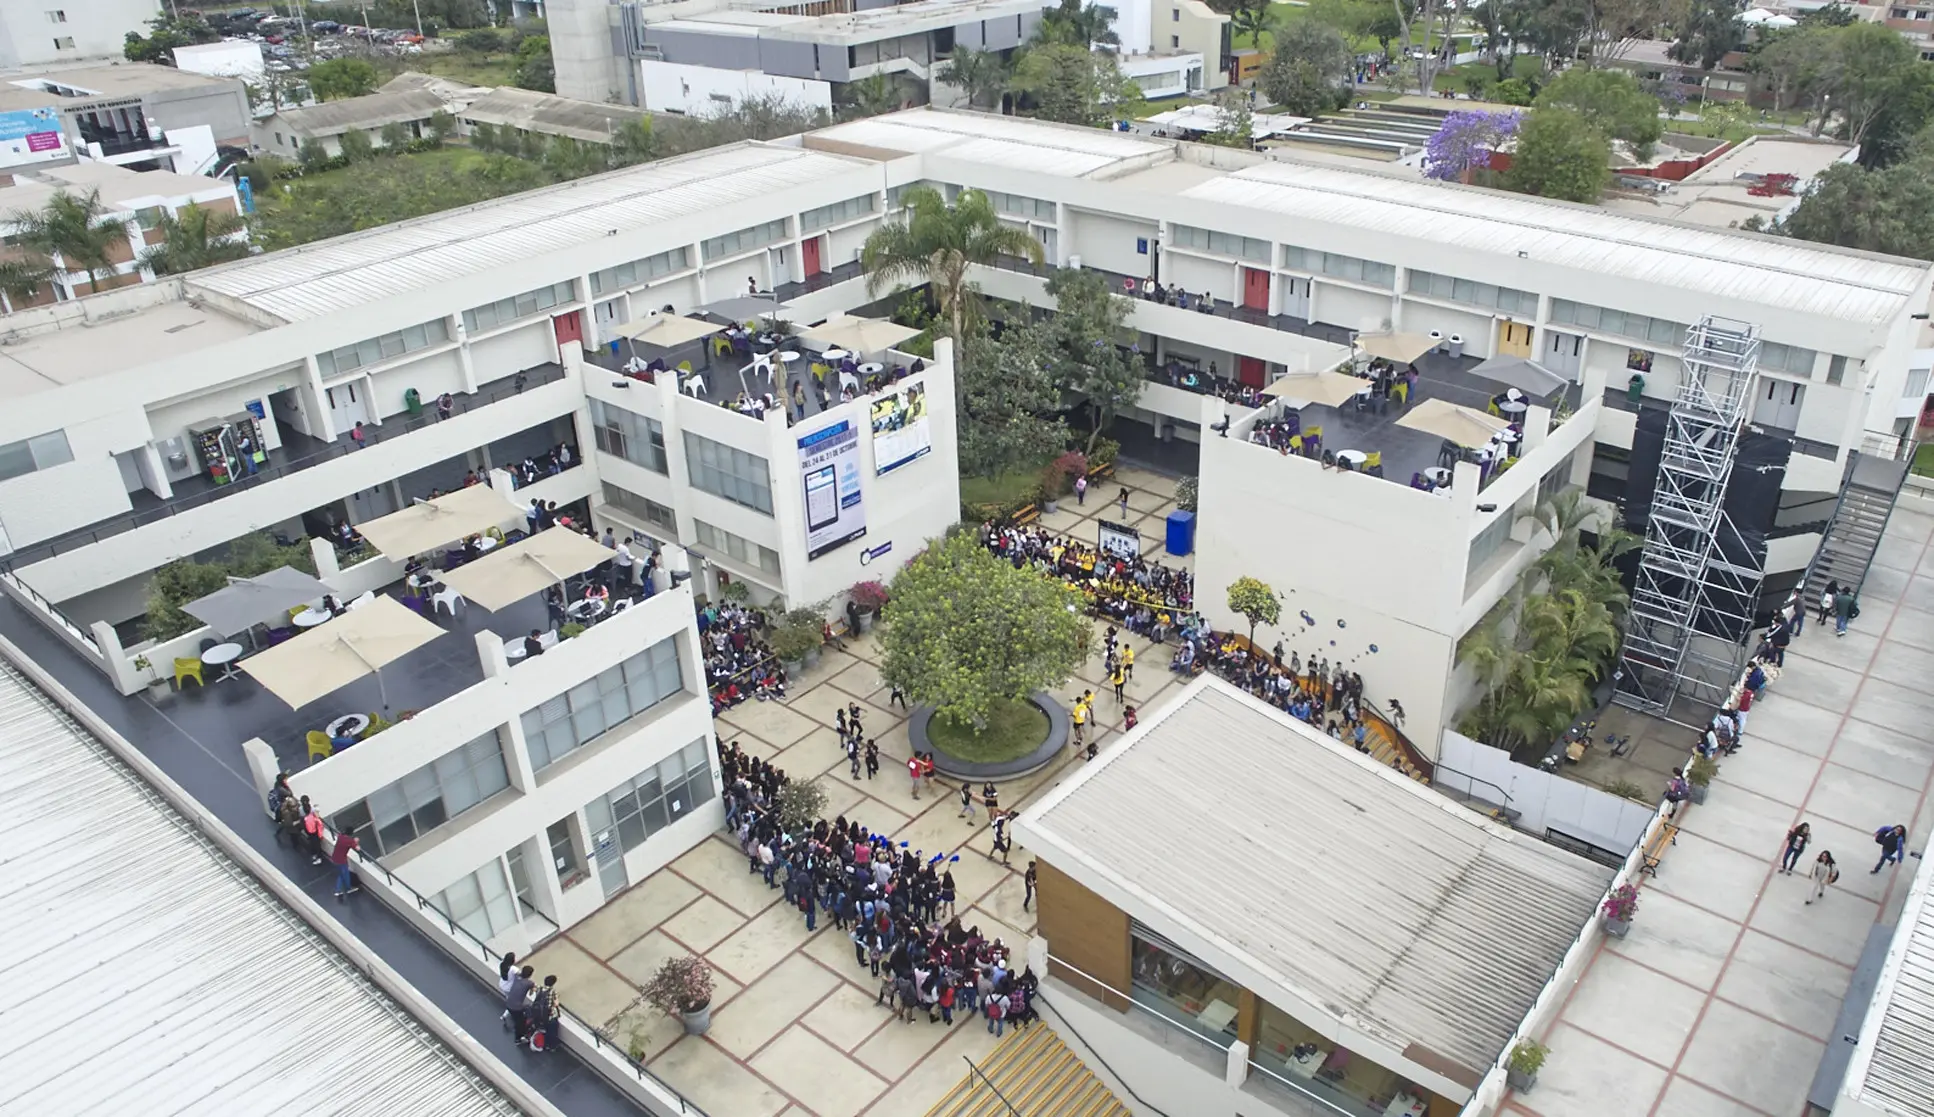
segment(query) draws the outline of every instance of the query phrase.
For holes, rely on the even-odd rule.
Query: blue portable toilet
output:
[[[1194,512],[1177,510],[1170,513],[1167,518],[1166,548],[1169,553],[1178,556],[1188,555],[1193,549],[1196,525]]]

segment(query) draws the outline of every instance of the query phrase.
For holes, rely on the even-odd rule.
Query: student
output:
[[[516,952],[506,952],[500,960],[499,969],[499,982],[500,998],[507,998],[515,972]],[[505,1030],[510,1030],[512,1026],[510,1013],[507,1007],[500,1018]]]
[[[1070,712],[1072,731],[1072,744],[1078,754],[1084,741],[1085,725],[1088,713],[1087,707],[1078,699],[1073,705]]]
[[[555,975],[546,975],[541,986],[535,992],[529,1012],[529,1025],[531,1030],[533,1049],[548,1053],[556,1047],[560,1023],[561,1006],[557,996]]]
[[[1129,509],[1129,490],[1124,486],[1120,491],[1117,502],[1119,509],[1119,515],[1125,520],[1127,517]]]
[[[544,650],[541,631],[537,629],[532,629],[524,641],[524,649],[527,657],[535,657],[543,654]]]
[[[1836,595],[1834,606],[1835,624],[1835,633],[1838,638],[1845,635],[1849,622],[1859,616],[1859,611],[1856,589],[1846,588]]]
[[[922,772],[921,760],[917,753],[909,757],[907,762],[910,782],[911,795],[917,801],[920,796]]]
[[[1809,904],[1822,897],[1827,886],[1836,883],[1839,875],[1836,864],[1830,851],[1822,851],[1816,859],[1809,876],[1813,883],[1812,892],[1805,902]]]
[[[354,875],[350,857],[351,852],[359,847],[359,840],[347,832],[338,832],[330,858],[337,867],[337,880],[334,895],[339,901],[345,899],[350,893],[358,890],[354,884]]]
[[[1834,615],[1835,603],[1839,590],[1837,583],[1830,580],[1822,593],[1819,604],[1818,623],[1824,625]]]
[[[525,1042],[529,1034],[529,1003],[534,990],[532,979],[534,968],[526,964],[511,976],[504,997],[505,1008],[511,1019],[514,1042],[520,1045]]]
[[[367,440],[363,422],[358,421],[354,425],[349,435],[353,449],[359,450],[365,447]]]
[[[864,757],[866,776],[869,781],[876,777],[880,769],[880,762],[878,746],[875,740],[869,738],[866,743]]]
[[[1135,653],[1133,647],[1125,639],[1122,644],[1121,657],[1121,667],[1125,677],[1132,679]]]
[[[1085,503],[1085,494],[1088,488],[1088,481],[1085,474],[1076,478],[1073,486],[1077,497],[1078,506]]]
[[[1875,840],[1882,848],[1881,856],[1872,873],[1877,874],[1891,862],[1898,864],[1904,859],[1906,840],[1906,828],[1900,824],[1881,828],[1875,835]]]
[[[1802,821],[1789,830],[1786,836],[1781,861],[1781,872],[1790,876],[1797,862],[1810,840],[1810,825]]]
[[[323,863],[322,848],[323,821],[318,811],[313,808],[308,796],[302,796],[300,800],[301,822],[304,843],[310,851],[312,865],[319,865]]]
[[[1127,677],[1123,668],[1117,665],[1109,677],[1109,681],[1113,688],[1115,698],[1119,706],[1124,702],[1124,690]]]

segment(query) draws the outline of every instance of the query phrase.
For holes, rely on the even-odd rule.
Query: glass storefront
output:
[[[1208,1042],[1225,1050],[1237,1039],[1237,1019],[1241,988],[1138,923],[1131,930],[1134,999]]]
[[[1261,1001],[1256,1042],[1250,1054],[1252,1069],[1264,1070],[1275,1079],[1269,1086],[1308,1094],[1347,1114],[1361,1114],[1365,1117],[1420,1117],[1427,1112],[1433,1096],[1399,1075],[1328,1040],[1288,1014]]]

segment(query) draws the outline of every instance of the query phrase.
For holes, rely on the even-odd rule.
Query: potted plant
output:
[[[169,683],[155,672],[153,662],[144,655],[137,655],[133,661],[136,671],[148,672],[148,682],[146,688],[151,699],[158,701],[170,693]]]
[[[800,606],[788,610],[780,616],[776,624],[774,633],[775,639],[782,630],[793,629],[810,636],[809,640],[803,636],[799,638],[804,651],[801,661],[804,667],[812,667],[818,662],[821,648],[824,642],[824,624],[822,608],[814,606]]]
[[[1705,803],[1711,781],[1718,770],[1718,765],[1714,759],[1704,756],[1696,757],[1686,771],[1686,779],[1688,784],[1690,801],[1695,804]]]
[[[789,676],[795,676],[807,666],[809,655],[815,654],[822,641],[822,633],[816,628],[809,629],[801,626],[785,625],[774,630],[770,638],[770,643],[774,653],[785,667]]]
[[[876,578],[858,582],[850,589],[850,597],[858,611],[861,632],[870,631],[876,616],[886,605],[890,597],[889,591],[883,582]]]
[[[1507,1083],[1512,1090],[1520,1093],[1530,1091],[1535,1084],[1538,1072],[1549,1053],[1549,1049],[1536,1041],[1527,1038],[1519,1042],[1512,1050],[1506,1061]]]
[[[1638,900],[1638,890],[1633,884],[1621,884],[1607,895],[1601,905],[1605,933],[1622,939],[1627,934],[1636,911]]]
[[[746,604],[750,598],[750,589],[748,584],[742,581],[734,580],[723,583],[719,588],[719,595],[722,601],[740,604]]]
[[[1052,513],[1058,510],[1058,500],[1070,490],[1073,477],[1087,474],[1087,458],[1079,451],[1067,451],[1051,461],[1044,469],[1041,482],[1043,512]]]
[[[713,981],[709,965],[696,954],[666,959],[642,990],[644,998],[655,1007],[682,1020],[686,1033],[690,1035],[703,1035],[709,1028]]]

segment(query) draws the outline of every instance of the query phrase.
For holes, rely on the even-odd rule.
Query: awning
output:
[[[553,527],[511,546],[500,548],[441,577],[444,585],[456,590],[472,603],[494,611],[534,595],[573,576],[592,569],[615,556],[615,551],[567,527]]]
[[[745,295],[718,300],[698,308],[698,312],[716,316],[740,323],[762,317],[774,317],[786,309],[769,294],[759,295]]]
[[[522,510],[490,486],[478,484],[355,526],[357,531],[388,558],[402,560],[437,549],[494,526],[515,525],[522,521]]]
[[[1424,334],[1389,332],[1359,335],[1356,342],[1357,348],[1372,357],[1385,359],[1398,364],[1410,364],[1437,346],[1438,342]]]
[[[876,319],[839,315],[818,326],[811,327],[804,332],[806,338],[829,347],[864,353],[876,353],[920,334],[921,330],[905,326],[887,319]]]
[[[1475,448],[1487,444],[1493,435],[1508,428],[1508,422],[1479,411],[1437,399],[1430,399],[1421,402],[1398,420],[1397,425],[1435,435],[1464,447]]]
[[[671,348],[716,333],[725,327],[721,325],[678,315],[655,312],[645,317],[619,326],[612,331],[613,336],[627,338],[637,343]]]
[[[1372,386],[1370,382],[1346,374],[1328,371],[1287,375],[1277,379],[1264,390],[1264,396],[1282,399],[1297,407],[1313,404],[1337,407]]]
[[[1469,370],[1469,374],[1491,380],[1508,387],[1516,388],[1534,397],[1546,397],[1565,387],[1570,382],[1528,358],[1516,356],[1497,356],[1489,359]]]
[[[445,634],[442,629],[390,597],[378,597],[290,640],[240,661],[240,667],[292,708],[301,708],[371,673],[379,675],[382,667]]]
[[[285,565],[252,578],[231,578],[229,586],[182,606],[185,611],[223,635],[244,632],[256,624],[279,619],[286,622],[289,609],[315,601],[332,592],[331,587],[313,576]]]

